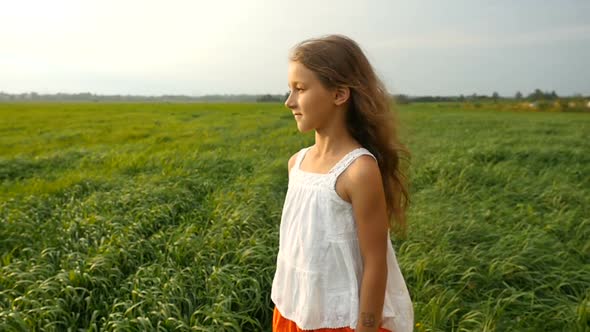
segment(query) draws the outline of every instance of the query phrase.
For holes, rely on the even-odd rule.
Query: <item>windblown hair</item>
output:
[[[308,39],[299,43],[293,48],[289,60],[300,63],[315,73],[318,78],[326,88],[348,87],[350,91],[346,120],[347,129],[354,139],[376,156],[381,173],[387,208],[387,213],[389,220],[389,225],[397,232],[405,235],[407,230],[406,211],[410,203],[409,194],[409,182],[405,171],[409,166],[411,155],[406,146],[399,141],[398,134],[398,122],[394,110],[395,102],[376,73],[358,44],[348,37],[341,35],[329,35],[323,37]],[[405,160],[406,164],[401,163]]]

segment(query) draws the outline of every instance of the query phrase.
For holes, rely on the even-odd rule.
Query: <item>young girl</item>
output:
[[[396,259],[390,238],[390,220],[397,229],[405,230],[405,210],[409,202],[406,179],[401,170],[402,157],[411,155],[397,138],[389,95],[357,43],[345,36],[333,35],[300,42],[294,49],[290,58],[288,73],[290,94],[285,104],[292,112],[300,132],[315,130],[315,144],[297,151],[288,161],[289,182],[281,219],[277,266],[272,285],[271,298],[275,305],[273,317],[273,331],[308,331],[404,332],[413,330],[413,309],[410,296]]]

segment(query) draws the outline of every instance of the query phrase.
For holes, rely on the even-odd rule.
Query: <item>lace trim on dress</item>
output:
[[[369,155],[377,160],[375,156],[370,151],[363,147],[357,148],[349,152],[331,168],[328,173],[319,173],[307,172],[300,169],[300,166],[305,156],[311,147],[308,147],[301,149],[296,158],[294,168],[298,174],[305,174],[307,177],[306,182],[312,185],[326,185],[327,188],[334,190],[337,178],[348,168],[352,162],[362,155]]]

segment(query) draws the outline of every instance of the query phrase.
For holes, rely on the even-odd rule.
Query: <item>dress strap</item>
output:
[[[377,161],[376,157],[368,150],[362,147],[351,151],[347,154],[331,169],[329,173],[333,174],[333,179],[337,179],[341,173],[345,171],[351,163],[359,157],[363,155],[369,155],[373,157]]]
[[[298,153],[296,158],[295,163],[293,167],[295,169],[299,169],[304,156],[310,148],[311,147],[305,147],[307,148],[302,148]]]

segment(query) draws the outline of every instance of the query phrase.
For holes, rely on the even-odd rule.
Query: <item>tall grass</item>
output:
[[[270,291],[278,247],[278,229],[287,180],[286,165],[289,155],[313,142],[313,134],[299,135],[289,112],[279,105],[257,104],[31,104],[0,104],[0,331],[122,330],[269,331],[273,308]],[[392,240],[415,305],[417,331],[586,331],[590,329],[590,142],[590,119],[585,114],[496,112],[488,108],[468,110],[433,104],[405,105],[400,112],[404,127],[403,136],[413,153],[411,180],[412,207],[409,212],[409,238]]]

